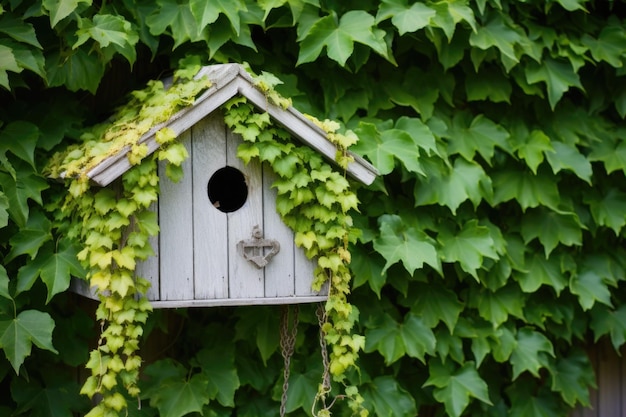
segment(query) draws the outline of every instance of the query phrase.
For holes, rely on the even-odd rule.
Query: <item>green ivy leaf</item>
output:
[[[524,307],[525,299],[517,286],[509,285],[494,292],[482,289],[477,291],[472,292],[472,297],[471,304],[476,306],[481,317],[493,324],[495,329],[508,320],[510,315],[522,319],[524,318]]]
[[[145,373],[151,378],[146,388],[142,390],[142,398],[150,398],[150,405],[158,409],[160,417],[181,417],[193,412],[201,413],[203,408],[210,400],[207,390],[208,382],[206,375],[201,373],[188,377],[186,369],[178,363],[171,360],[163,360],[153,364],[146,368]]]
[[[39,130],[36,125],[29,122],[21,121],[17,121],[7,124],[0,132],[0,152],[4,153],[8,151],[22,160],[26,162],[35,170],[34,152],[39,136]]]
[[[555,257],[551,257],[547,258],[537,253],[530,254],[530,259],[526,261],[524,271],[515,271],[513,275],[518,282],[522,290],[526,293],[533,293],[539,289],[541,285],[547,285],[553,288],[558,296],[561,292],[568,284],[567,279],[561,270],[559,259]]]
[[[626,142],[620,141],[617,138],[612,140],[606,139],[592,143],[591,149],[593,149],[587,158],[591,161],[599,161],[603,162],[607,173],[611,174],[616,171],[621,170],[626,174]]]
[[[526,417],[530,416],[537,417],[557,417],[562,414],[554,398],[545,390],[539,390],[539,394],[533,384],[526,383],[524,384],[516,384],[506,391],[511,400],[511,407],[508,415],[511,417]]]
[[[26,414],[32,417],[70,417],[85,410],[87,399],[82,397],[78,394],[79,388],[75,380],[67,377],[64,373],[56,372],[47,372],[43,373],[45,381],[43,387],[34,377],[28,380],[21,378],[14,379],[11,384],[11,394],[17,405],[15,412],[21,414]]]
[[[455,369],[453,363],[448,361],[444,364],[438,360],[434,359],[429,362],[429,377],[423,386],[434,386],[435,388],[433,395],[437,401],[444,404],[447,414],[454,417],[459,417],[468,406],[471,398],[475,398],[487,404],[492,405],[489,397],[487,385],[478,373],[475,367],[475,363],[470,361],[466,363],[459,369]]]
[[[377,296],[380,300],[381,295],[381,291],[387,280],[387,274],[383,272],[384,263],[380,256],[373,254],[365,253],[361,246],[351,249],[351,253],[352,257],[350,267],[353,272],[353,287],[357,288],[361,286],[366,282]]]
[[[223,14],[227,17],[236,36],[240,36],[241,26],[240,12],[244,12],[247,10],[245,2],[241,0],[215,0],[208,2],[201,0],[189,0],[189,6],[193,15],[198,23],[198,27],[200,31],[217,20],[220,14]]]
[[[583,90],[579,77],[570,64],[562,61],[551,58],[547,58],[540,64],[530,61],[524,70],[526,75],[526,79],[529,84],[544,82],[547,88],[549,101],[550,105],[553,110],[565,92],[572,86]]]
[[[412,274],[418,269],[422,268],[425,263],[429,265],[437,271],[441,272],[441,266],[435,245],[435,241],[431,238],[423,231],[406,225],[400,216],[396,215],[384,215],[379,218],[380,236],[374,240],[374,248],[378,252],[385,258],[386,262],[382,272],[383,274],[392,265],[401,261],[408,272]]]
[[[19,66],[14,53],[13,49],[5,45],[0,44],[0,86],[2,86],[9,90],[10,90],[10,86],[7,71],[18,73],[22,71],[21,67]]]
[[[485,50],[494,47],[499,50],[502,56],[515,63],[519,63],[519,58],[515,47],[527,41],[521,29],[513,27],[511,23],[505,22],[501,14],[494,13],[484,26],[479,26],[475,32],[470,35],[469,43],[473,46]]]
[[[603,28],[597,39],[585,33],[581,38],[581,42],[589,49],[593,58],[597,61],[604,61],[616,68],[620,68],[623,64],[622,60],[623,56],[626,51],[626,32],[622,26],[613,23]]]
[[[510,358],[513,369],[513,381],[523,372],[527,371],[538,378],[539,376],[539,370],[543,367],[548,367],[547,355],[555,357],[552,344],[543,334],[529,328],[521,328],[518,332],[516,339],[517,343]]]
[[[410,293],[407,301],[410,305],[411,311],[421,318],[426,326],[433,329],[441,320],[445,323],[451,333],[453,332],[459,316],[464,308],[464,304],[460,301],[455,293],[442,285],[432,282],[427,284],[417,283],[415,293]]]
[[[612,187],[604,196],[599,198],[594,196],[585,198],[585,202],[589,204],[589,208],[596,223],[600,226],[605,226],[611,228],[617,237],[626,223],[626,218],[623,213],[626,213],[626,193],[623,193]]]
[[[584,155],[583,155],[574,147],[561,142],[553,141],[551,143],[553,151],[546,154],[547,159],[555,174],[564,169],[572,171],[579,177],[591,185],[591,181],[592,169],[591,164]]]
[[[421,135],[415,137],[405,130],[399,129],[391,129],[379,132],[374,124],[361,122],[356,133],[359,135],[360,141],[350,149],[369,158],[379,171],[381,175],[385,175],[391,172],[394,168],[396,159],[400,160],[408,171],[418,173],[425,176],[424,172],[419,161],[420,157],[420,152],[415,139],[418,139]],[[431,137],[434,143],[434,138],[426,126],[422,125],[425,129],[422,133],[428,142]]]
[[[25,358],[31,354],[32,344],[34,344],[38,347],[58,354],[52,344],[52,332],[55,326],[54,321],[49,314],[35,310],[26,310],[19,313],[14,319],[0,321],[0,346],[4,351],[6,356],[16,373],[19,374],[19,370]]]
[[[519,145],[516,150],[519,157],[525,160],[527,165],[536,176],[537,174],[537,167],[544,161],[544,155],[554,151],[550,139],[543,131],[537,130],[533,130],[527,137],[525,143]]]
[[[473,32],[477,32],[477,27],[473,11],[467,4],[466,0],[448,0],[444,2],[431,3],[429,6],[436,11],[437,14],[433,17],[431,25],[432,26],[441,28],[445,33],[449,41],[452,40],[457,24],[461,22],[465,22],[472,28]]]
[[[287,394],[286,412],[290,413],[300,408],[308,412],[311,408],[314,399],[317,393],[317,388],[320,381],[319,379],[320,371],[321,370],[313,369],[304,373],[296,372],[291,372]]]
[[[603,335],[609,335],[613,346],[617,352],[626,341],[626,305],[622,305],[615,309],[612,309],[605,305],[596,304],[591,311],[591,327],[594,333],[594,340],[597,342]]]
[[[477,151],[489,165],[494,155],[494,148],[497,147],[505,151],[510,153],[512,150],[507,140],[510,134],[501,126],[480,114],[472,119],[470,112],[457,112],[452,120],[452,124],[445,135],[449,140],[448,154],[453,154],[457,153],[461,155],[468,161],[472,162]]]
[[[577,296],[580,304],[583,310],[590,310],[597,301],[608,306],[612,306],[611,297],[611,292],[608,287],[607,282],[613,277],[607,277],[607,274],[588,265],[584,265],[578,273],[572,274],[569,284],[570,291]]]
[[[48,11],[50,18],[50,22],[52,29],[63,19],[68,16],[77,9],[80,4],[91,5],[91,0],[43,0],[42,4],[44,9]]]
[[[18,256],[25,254],[29,255],[31,260],[34,259],[42,245],[52,239],[51,228],[50,222],[40,211],[33,211],[30,216],[25,227],[21,228],[9,241],[12,250],[6,255],[5,260],[7,263]]]
[[[459,262],[463,270],[478,280],[477,270],[482,267],[484,258],[499,259],[489,228],[479,225],[477,220],[471,220],[465,223],[460,231],[456,233],[446,228],[441,229],[437,239],[441,247],[442,259],[446,262]]]
[[[436,15],[436,11],[422,3],[416,3],[409,5],[407,0],[383,0],[379,6],[376,18],[377,23],[391,18],[392,23],[398,30],[400,36],[409,33],[415,32],[429,25],[432,18]]]
[[[104,63],[98,59],[96,55],[92,54],[80,47],[68,53],[54,52],[47,56],[46,63],[46,71],[48,78],[49,87],[65,86],[71,91],[87,90],[94,95],[104,74]]]
[[[117,15],[112,15],[98,14],[91,19],[82,19],[80,22],[80,28],[76,33],[78,38],[73,47],[74,49],[86,42],[89,38],[95,40],[101,48],[111,47],[126,58],[131,65],[135,62],[136,58],[135,46],[139,40],[139,36],[130,23],[124,17]]]
[[[72,243],[67,239],[62,239],[59,244],[57,252],[50,255],[44,262],[41,267],[40,274],[42,280],[46,285],[48,292],[46,303],[50,302],[53,296],[66,290],[69,286],[71,277],[85,277],[85,271],[77,258],[78,246]]]
[[[523,210],[540,206],[545,206],[555,211],[559,211],[560,197],[556,182],[554,178],[546,175],[533,175],[529,172],[510,169],[493,173],[492,175],[494,191],[493,201],[493,205],[508,201],[515,199],[520,205]]]
[[[10,300],[12,298],[9,291],[9,278],[6,270],[4,266],[0,265],[0,296]]]
[[[9,214],[9,200],[5,194],[1,191],[0,192],[0,229],[4,227],[8,224]]]
[[[388,417],[416,415],[417,411],[415,400],[412,395],[408,392],[391,376],[380,376],[375,378],[370,382],[363,385],[361,390],[365,402],[365,406],[374,410],[376,416],[381,417]]]
[[[341,66],[345,66],[346,60],[352,55],[354,48],[354,42],[364,44],[388,60],[392,60],[387,51],[387,45],[384,40],[385,32],[376,28],[375,18],[363,10],[353,10],[346,13],[338,19],[335,13],[319,19],[311,28],[301,42],[297,65],[316,60],[325,46],[328,57],[339,63]]]
[[[510,103],[510,98],[512,91],[512,85],[510,80],[503,75],[501,71],[491,68],[484,68],[480,70],[479,76],[473,77],[468,77],[465,82],[466,95],[469,101],[475,101],[488,100],[496,103],[501,102]]]
[[[18,18],[14,15],[10,13],[4,13],[0,18],[0,33],[4,33],[19,42],[25,43],[35,47],[41,49],[42,47],[37,38],[35,30],[31,23],[24,22],[24,20]]]
[[[405,355],[416,358],[425,363],[425,355],[434,353],[436,342],[435,337],[431,329],[425,325],[422,319],[415,314],[407,314],[403,323],[398,323],[390,316],[386,314],[376,319],[376,322],[371,324],[366,332],[365,352],[379,351],[384,358],[387,365],[392,364]]]
[[[152,35],[160,35],[166,32],[168,26],[171,30],[171,35],[174,40],[174,49],[187,41],[197,41],[199,36],[199,30],[196,19],[193,14],[190,5],[188,1],[178,2],[175,0],[156,0],[158,6],[152,14],[146,19],[146,23],[149,28]]]
[[[595,385],[591,364],[587,355],[584,351],[577,349],[573,353],[566,357],[558,358],[555,365],[551,367],[551,389],[556,392],[560,392],[561,396],[566,403],[573,407],[579,404],[583,406],[590,406],[589,387]]]
[[[476,208],[484,198],[490,198],[492,194],[492,188],[491,181],[483,169],[478,163],[468,161],[463,158],[456,158],[453,168],[447,168],[445,174],[439,175],[431,171],[424,181],[416,182],[414,192],[416,206],[435,204],[448,206],[454,215],[460,205],[467,200],[471,201]]]
[[[210,349],[203,349],[196,355],[196,359],[200,365],[202,372],[206,375],[208,382],[207,390],[211,399],[216,399],[221,404],[226,407],[235,407],[234,396],[236,391],[239,387],[240,383],[235,366],[235,362],[234,349],[225,349],[221,346]]]
[[[15,179],[10,175],[0,171],[0,184],[9,202],[8,213],[18,226],[25,227],[30,212],[29,199],[41,205],[42,203],[41,192],[49,187],[47,181],[39,175],[29,170],[17,170]]]
[[[526,244],[536,238],[540,241],[544,248],[545,257],[548,258],[551,252],[560,244],[567,246],[582,246],[582,231],[583,227],[575,214],[571,213],[558,213],[542,208],[538,208],[530,211],[523,216],[521,223],[521,233]]]

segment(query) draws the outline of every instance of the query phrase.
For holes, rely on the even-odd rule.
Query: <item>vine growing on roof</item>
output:
[[[147,239],[159,233],[157,219],[150,207],[158,198],[159,184],[157,161],[167,161],[167,175],[176,181],[182,174],[179,166],[189,155],[167,127],[158,131],[156,137],[161,146],[153,155],[147,156],[147,146],[138,142],[143,134],[188,104],[211,84],[205,79],[192,79],[199,68],[199,62],[192,58],[183,62],[183,68],[175,73],[173,85],[167,88],[159,81],[152,81],[146,89],[134,92],[128,104],[120,108],[112,119],[91,129],[82,136],[83,141],[53,158],[50,167],[50,175],[65,177],[69,183],[69,192],[60,207],[60,220],[70,223],[68,236],[79,241],[83,248],[77,255],[86,269],[89,285],[97,291],[100,301],[96,314],[101,327],[100,338],[86,365],[91,372],[80,392],[92,399],[97,393],[103,399],[89,412],[88,417],[115,416],[128,407],[127,396],[139,397],[138,379],[142,360],[138,352],[139,343],[151,306],[145,295],[150,283],[141,277],[135,277],[136,264],[154,254]],[[337,122],[312,120],[328,133],[328,137],[339,149],[336,159],[344,172],[336,172],[312,149],[292,143],[287,132],[271,124],[268,114],[256,112],[244,98],[235,98],[224,106],[226,123],[245,140],[238,150],[238,156],[247,164],[253,157],[269,164],[280,178],[273,185],[278,191],[277,208],[286,224],[294,230],[296,244],[304,248],[308,257],[318,259],[314,288],[319,291],[328,281],[331,291],[326,306],[327,318],[322,329],[331,347],[329,371],[337,381],[343,381],[347,370],[356,367],[358,352],[364,348],[364,337],[350,333],[359,313],[347,301],[350,285],[348,244],[356,238],[349,212],[357,208],[357,199],[344,175],[350,159],[346,148],[358,140],[353,133],[339,134]],[[120,183],[104,188],[91,188],[86,173],[103,159],[125,147],[129,148],[128,157],[133,167],[123,174]],[[283,106],[290,105],[271,89],[271,77],[265,73],[257,83],[271,101]],[[363,400],[353,385],[346,389],[351,408],[363,416],[368,412],[360,406]],[[330,406],[325,404],[331,389],[322,384],[316,398],[319,403],[319,416],[330,415]]]

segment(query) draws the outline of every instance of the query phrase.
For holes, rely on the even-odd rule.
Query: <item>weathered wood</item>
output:
[[[280,251],[270,262],[265,268],[265,284],[264,293],[265,297],[289,296],[295,294],[295,284],[296,274],[294,262],[294,239],[293,232],[284,224],[276,210],[276,199],[277,191],[271,188],[272,183],[276,180],[276,175],[267,166],[263,166],[263,207],[264,223],[263,227],[266,238],[276,239],[281,244]],[[299,279],[308,279],[303,276]]]
[[[264,270],[257,268],[237,253],[237,244],[242,240],[250,239],[255,226],[263,227],[262,198],[262,176],[260,163],[255,160],[246,165],[236,156],[237,147],[242,141],[240,136],[227,129],[227,165],[237,169],[243,173],[246,179],[248,191],[247,199],[243,207],[227,214],[228,224],[229,282],[229,298],[248,298],[263,297],[264,291]]]
[[[266,298],[262,297],[217,299],[174,301],[152,301],[153,308],[196,308],[222,306],[238,306],[261,305],[276,305],[289,304],[312,303],[318,303],[326,300],[328,296],[311,296],[307,297],[282,297]]]
[[[151,236],[148,241],[154,252],[154,255],[143,261],[138,262],[135,271],[135,276],[143,278],[149,281],[151,285],[146,294],[146,297],[150,300],[156,300],[160,299],[159,264],[159,235],[155,236]],[[150,208],[150,210],[156,213],[158,219],[158,203],[153,203]]]
[[[262,110],[266,111],[289,131],[299,140],[321,153],[330,161],[334,163],[337,149],[326,137],[326,133],[292,107],[284,109],[268,102],[264,94],[258,90],[249,74],[239,64],[222,64],[203,68],[198,76],[207,76],[213,84],[208,90],[198,97],[193,105],[184,109],[177,113],[167,121],[154,127],[139,139],[139,143],[146,143],[149,155],[159,147],[155,138],[156,132],[164,127],[170,128],[178,135],[183,133],[222,105],[231,98],[239,94],[244,96]],[[109,157],[88,172],[87,176],[101,186],[105,186],[128,170],[132,166],[126,156],[131,147],[126,147],[116,154]],[[348,167],[348,173],[356,179],[366,184],[371,184],[377,175],[376,169],[360,157],[353,155],[356,159]]]
[[[598,388],[598,401],[597,408],[598,416],[607,417],[621,417],[621,393],[620,384],[622,377],[620,374],[621,367],[619,358],[614,351],[612,347],[608,343],[599,346],[600,350],[597,372]]]
[[[160,259],[160,292],[162,300],[180,300],[193,299],[194,284],[193,279],[194,270],[193,263],[193,236],[194,230],[193,221],[192,186],[192,158],[187,158],[182,165],[184,176],[178,183],[173,183],[164,173],[163,164],[160,164],[160,181],[159,214],[160,234],[159,245],[161,254]],[[191,132],[186,132],[181,138],[181,142],[191,155]]]
[[[222,299],[228,297],[228,243],[227,215],[214,207],[209,199],[207,189],[208,183],[212,175],[218,170],[226,166],[226,130],[221,113],[216,111],[193,127],[192,131],[193,149],[193,192],[194,244],[193,251],[194,255],[195,287],[194,299]]]

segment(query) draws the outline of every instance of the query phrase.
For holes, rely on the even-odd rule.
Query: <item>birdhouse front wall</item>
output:
[[[293,232],[284,224],[276,211],[276,191],[271,186],[275,174],[266,166],[255,160],[246,165],[235,155],[242,138],[225,127],[222,114],[216,111],[195,124],[179,137],[190,156],[183,164],[183,179],[175,184],[164,174],[165,166],[159,166],[160,194],[155,209],[158,213],[160,232],[151,243],[157,255],[137,265],[137,275],[149,280],[152,285],[147,295],[156,307],[298,303],[326,300],[327,290],[317,294],[311,289],[315,265],[294,242]],[[234,168],[244,176],[247,195],[241,207],[228,212],[222,211],[224,202],[209,200],[208,183],[218,177],[215,173],[226,167]],[[244,256],[243,251],[256,251],[257,260],[263,261],[263,255],[275,250],[271,247],[243,249],[243,242],[249,242],[257,228],[265,241],[277,241],[281,249],[262,268]],[[227,180],[222,189],[237,188],[237,184],[230,184]]]

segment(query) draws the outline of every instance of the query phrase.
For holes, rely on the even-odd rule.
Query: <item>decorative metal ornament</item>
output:
[[[238,242],[237,247],[238,252],[245,259],[254,264],[257,268],[261,269],[265,267],[270,261],[280,250],[280,245],[278,241],[273,239],[264,239],[262,230],[260,229],[258,225],[254,225],[252,233],[252,238]]]

